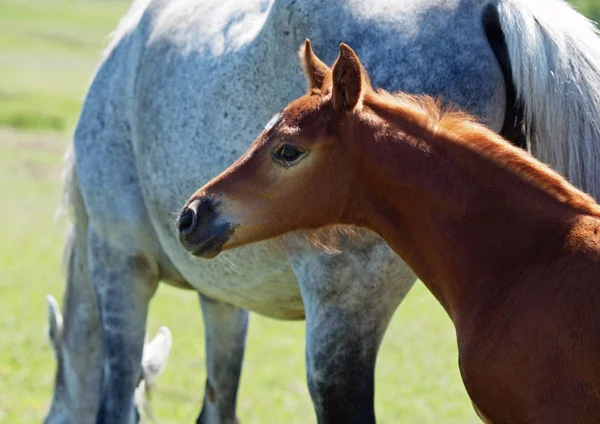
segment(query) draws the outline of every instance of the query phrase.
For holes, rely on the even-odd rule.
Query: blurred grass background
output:
[[[53,354],[45,336],[46,322],[45,293],[52,293],[60,300],[63,290],[61,259],[64,225],[53,218],[60,199],[61,158],[76,120],[87,85],[110,33],[129,4],[124,0],[0,0],[0,253],[0,412],[0,422],[13,423],[40,422],[46,413],[51,396],[55,366]],[[455,336],[452,326],[442,309],[422,285],[417,285],[397,312],[383,344],[377,370],[376,405],[379,422],[448,423],[478,423],[461,383],[456,364]],[[239,402],[239,415],[243,423],[299,423],[315,422],[304,376],[304,323],[279,322],[252,315]],[[160,423],[194,422],[200,408],[205,379],[202,323],[196,294],[161,286],[151,306],[149,328],[152,334],[161,325],[168,325],[173,332],[174,346],[164,375],[159,378],[153,404]],[[600,20],[600,0],[573,1],[577,8],[593,20]]]

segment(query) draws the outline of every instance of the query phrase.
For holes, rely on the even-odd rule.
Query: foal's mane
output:
[[[499,135],[482,124],[473,116],[453,106],[443,105],[441,99],[435,99],[429,96],[411,95],[404,93],[391,93],[381,90],[368,92],[364,99],[366,105],[389,116],[394,116],[411,123],[425,132],[430,139],[454,143],[477,154],[511,172],[538,188],[554,197],[561,203],[567,204],[582,213],[591,215],[600,216],[600,207],[593,198],[568,183],[566,179],[548,166],[533,158],[530,154],[506,141]]]

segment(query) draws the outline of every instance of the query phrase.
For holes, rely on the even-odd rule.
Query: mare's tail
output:
[[[573,183],[600,201],[600,39],[595,25],[562,0],[497,0],[496,6],[508,53],[512,77],[518,99],[524,112],[524,130],[532,153],[541,160],[553,166]]]

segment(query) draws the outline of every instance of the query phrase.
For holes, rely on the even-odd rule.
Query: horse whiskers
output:
[[[216,258],[219,262],[225,265],[231,269],[234,272],[239,275],[240,274],[236,266],[231,261],[226,258],[226,255],[218,255]]]

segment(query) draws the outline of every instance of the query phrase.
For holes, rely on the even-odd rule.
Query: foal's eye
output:
[[[282,144],[276,148],[273,152],[273,158],[277,161],[289,165],[297,161],[305,152],[297,147],[293,145],[289,144]]]

